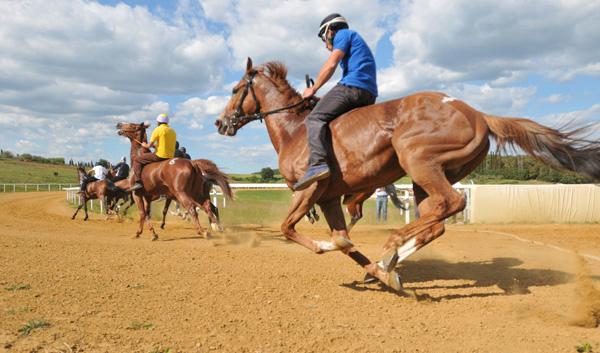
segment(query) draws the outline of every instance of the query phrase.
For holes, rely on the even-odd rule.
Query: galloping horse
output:
[[[221,172],[215,163],[209,160],[203,159],[191,160],[191,163],[201,170],[203,182],[195,184],[196,186],[193,193],[195,202],[196,201],[203,206],[201,207],[208,216],[211,227],[214,231],[223,230],[221,226],[217,207],[210,202],[210,192],[214,184],[218,185],[221,189],[224,197],[230,200],[233,198],[233,193],[229,183],[229,179],[225,174]],[[173,198],[167,198],[162,213],[163,218],[160,228],[164,230],[166,215]]]
[[[210,191],[213,185],[218,185],[221,189],[225,198],[231,200],[233,197],[233,193],[229,184],[229,180],[227,176],[219,170],[215,163],[209,160],[203,159],[191,160],[194,165],[200,169],[202,173],[202,182],[196,183],[193,193],[194,200],[201,204],[201,208],[207,214],[212,230],[222,230],[217,207],[210,202]],[[163,208],[160,228],[164,229],[166,222],[166,217],[170,204],[175,198],[167,197]],[[133,183],[133,174],[129,179],[125,179],[115,182],[115,186],[128,190]],[[132,196],[129,203],[123,210],[123,215],[125,215],[130,207],[135,203]],[[154,195],[152,201],[158,200],[163,195]]]
[[[81,208],[84,208],[85,214],[84,221],[88,221],[87,201],[90,200],[97,199],[106,203],[105,212],[108,215],[109,210],[113,210],[118,200],[121,199],[127,200],[127,192],[118,187],[108,180],[98,180],[87,183],[85,192],[80,194],[80,204],[72,216],[74,220],[76,216]],[[85,179],[86,173],[84,167],[78,167],[77,170],[80,183]]]
[[[196,227],[197,234],[209,237],[209,232],[203,229],[199,222],[196,207],[203,208],[206,206],[196,201],[196,194],[206,187],[201,167],[186,159],[176,158],[149,164],[143,168],[142,177],[144,189],[133,193],[133,198],[138,209],[140,217],[140,222],[136,238],[143,232],[143,226],[145,221],[153,235],[152,241],[159,239],[150,220],[150,210],[151,202],[162,196],[177,199],[191,215]],[[148,151],[139,143],[147,141],[146,129],[150,126],[143,123],[138,124],[132,123],[118,123],[117,127],[119,135],[129,138],[131,143],[130,157],[133,161],[141,151]]]
[[[556,130],[526,119],[496,117],[478,111],[461,101],[436,92],[425,92],[349,111],[329,124],[332,141],[332,176],[295,193],[289,213],[280,228],[285,236],[316,253],[340,249],[366,270],[368,280],[376,278],[393,289],[401,290],[401,281],[394,268],[398,263],[444,233],[444,219],[465,209],[465,198],[450,186],[465,177],[483,161],[490,146],[490,137],[495,138],[499,148],[518,146],[528,154],[549,165],[577,172],[595,179],[600,179],[600,143],[579,138],[583,128],[568,132]],[[304,120],[308,113],[306,101],[291,87],[286,79],[287,70],[281,63],[272,62],[256,69],[248,58],[245,76],[235,85],[231,98],[224,111],[215,123],[220,134],[234,136],[238,130],[251,121],[265,119],[267,130],[279,158],[280,172],[290,188],[307,169],[308,149]],[[416,204],[421,216],[390,236],[385,244],[382,262],[373,263],[356,249],[348,237],[340,199],[344,195],[366,192],[391,183],[408,173],[412,178]],[[295,231],[295,225],[309,210],[314,203],[319,204],[332,231],[332,241],[316,241]]]

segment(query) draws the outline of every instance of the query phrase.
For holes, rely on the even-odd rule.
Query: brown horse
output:
[[[340,249],[365,269],[370,280],[374,277],[398,291],[401,287],[400,278],[394,270],[396,264],[444,233],[444,219],[463,210],[465,206],[465,198],[450,186],[465,177],[483,161],[490,146],[490,136],[495,138],[499,147],[516,146],[541,161],[554,167],[575,171],[596,179],[600,178],[600,143],[577,138],[583,129],[566,132],[552,129],[526,119],[494,117],[478,111],[463,102],[440,93],[425,92],[353,110],[341,116],[329,125],[332,144],[331,176],[295,194],[287,217],[281,227],[283,235],[316,253]],[[233,94],[224,111],[215,123],[220,134],[232,136],[242,127],[251,121],[265,118],[268,133],[278,155],[280,172],[290,188],[307,169],[308,149],[304,120],[308,113],[305,102],[286,80],[287,69],[281,63],[269,63],[255,69],[248,58],[246,73],[233,89]],[[393,182],[406,174],[412,177],[416,203],[421,216],[390,236],[384,246],[383,260],[374,264],[357,250],[349,239],[340,199],[344,195],[366,192]],[[295,231],[295,225],[309,210],[314,203],[320,204],[332,232],[332,241],[316,241]]]
[[[122,189],[113,184],[108,180],[99,180],[88,182],[85,192],[79,194],[80,199],[80,203],[74,214],[72,215],[72,219],[74,219],[80,210],[84,207],[85,214],[84,221],[88,221],[87,201],[97,199],[101,202],[105,203],[106,207],[104,207],[105,214],[109,215],[109,210],[113,210],[118,200],[122,199],[127,200],[127,193]],[[77,170],[80,183],[87,177],[84,167],[78,167]]]
[[[138,209],[140,218],[139,227],[136,233],[136,239],[143,231],[143,226],[145,222],[153,235],[152,240],[157,240],[158,236],[154,229],[150,217],[150,208],[152,201],[162,196],[177,199],[191,215],[196,227],[197,234],[209,237],[209,232],[203,229],[199,222],[196,207],[204,207],[194,199],[194,191],[203,187],[202,170],[187,159],[175,158],[150,164],[143,168],[142,177],[144,188],[133,193],[133,198]],[[117,127],[119,135],[129,138],[131,142],[131,160],[135,160],[140,151],[148,152],[139,143],[147,141],[146,129],[150,126],[143,123],[138,124],[132,123],[118,123]]]
[[[194,200],[203,206],[201,208],[207,215],[212,229],[222,231],[217,207],[210,202],[210,191],[215,184],[221,188],[224,197],[229,200],[233,199],[233,192],[229,184],[229,178],[223,173],[219,169],[212,161],[204,159],[200,159],[190,161],[200,169],[203,181],[195,184],[194,196]],[[167,197],[163,208],[160,228],[164,229],[166,222],[166,216],[171,203],[175,199]],[[133,183],[133,174],[129,179],[125,179],[115,182],[115,185],[127,191]],[[123,210],[123,215],[125,215],[130,207],[135,203],[132,196],[129,203]],[[161,197],[158,195],[152,198],[152,202],[157,200]]]
[[[208,216],[211,227],[214,231],[222,231],[223,229],[220,224],[219,216],[217,207],[210,202],[210,191],[215,184],[220,187],[225,198],[231,200],[233,197],[233,192],[229,184],[229,178],[223,173],[219,169],[215,163],[209,160],[203,159],[199,159],[190,161],[201,170],[203,182],[197,183],[193,193],[195,200],[202,205],[202,209]],[[166,216],[170,205],[173,199],[167,197],[163,210],[161,228],[164,229]]]

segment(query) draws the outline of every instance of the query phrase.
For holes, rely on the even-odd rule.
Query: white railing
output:
[[[59,191],[66,187],[72,187],[78,185],[77,183],[37,183],[0,183],[0,192],[14,192],[45,191]]]
[[[405,216],[405,223],[408,224],[411,219],[410,211],[411,205],[414,205],[414,196],[412,188],[412,184],[395,184],[396,189],[407,210],[400,210],[400,214]],[[465,185],[458,183],[452,186],[465,196],[466,200],[466,208],[462,213],[456,216],[456,220],[461,217],[463,223],[468,223],[471,218],[472,202],[471,204],[472,197],[471,196],[472,190],[475,185]],[[287,184],[279,183],[275,184],[263,183],[258,184],[246,183],[232,183],[230,185],[233,190],[281,190],[288,189]],[[68,202],[80,204],[80,199],[77,194],[79,187],[62,188],[67,192],[66,197]],[[214,205],[218,205],[218,197],[223,195],[220,188],[216,187],[210,192]],[[222,196],[222,207],[226,207],[226,199]],[[103,203],[100,201],[100,209],[103,210]],[[375,198],[374,193],[370,198]],[[93,202],[90,207],[93,209]]]
[[[67,191],[66,192],[66,200],[69,202],[78,206],[81,204],[81,199],[77,193],[80,189],[80,187],[66,187],[61,190]],[[96,200],[99,204],[101,214],[102,213],[104,212],[105,202],[105,200]],[[92,210],[93,212],[94,206],[94,200],[89,200],[90,204],[90,210]]]

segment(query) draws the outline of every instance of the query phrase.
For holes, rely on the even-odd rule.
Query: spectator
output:
[[[388,195],[385,188],[377,188],[375,192],[376,196],[376,222],[379,223],[383,222],[384,224],[387,220],[387,211]]]

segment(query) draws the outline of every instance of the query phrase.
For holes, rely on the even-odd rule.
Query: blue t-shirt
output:
[[[371,92],[374,96],[378,95],[376,76],[376,66],[374,57],[370,49],[364,40],[357,32],[347,29],[341,29],[336,32],[333,42],[333,49],[339,49],[346,54],[339,64],[343,71],[343,76],[339,83],[349,86],[365,89]]]

